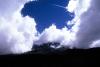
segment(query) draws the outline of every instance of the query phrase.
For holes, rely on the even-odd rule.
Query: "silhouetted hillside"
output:
[[[11,63],[10,65],[14,65],[13,66],[17,65],[21,66],[19,65],[29,66],[29,67],[33,65],[33,66],[34,67],[35,64],[35,66],[44,67],[49,67],[47,66],[54,67],[52,66],[56,67],[60,66],[61,67],[65,67],[69,65],[72,66],[86,66],[93,65],[97,64],[98,61],[100,56],[99,54],[100,52],[100,48],[83,49],[68,49],[67,47],[67,49],[64,47],[57,49],[52,48],[49,46],[53,44],[49,43],[46,45],[46,44],[38,46],[35,45],[34,47],[35,49],[33,51],[27,52],[23,54],[11,55],[12,54],[8,55],[4,55],[0,56],[0,59],[3,63],[8,64],[9,67],[9,64],[10,63]]]

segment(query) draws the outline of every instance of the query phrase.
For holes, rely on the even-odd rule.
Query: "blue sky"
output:
[[[24,8],[21,10],[23,11],[21,11],[23,16],[29,15],[30,17],[34,18],[37,24],[37,29],[40,33],[41,32],[46,28],[47,28],[53,24],[54,24],[58,27],[57,28],[61,29],[62,28],[66,25],[68,28],[70,26],[67,26],[66,23],[67,21],[72,19],[75,17],[71,16],[75,14],[73,13],[68,12],[65,8],[68,4],[69,0],[39,0],[37,1],[29,2],[25,4]]]

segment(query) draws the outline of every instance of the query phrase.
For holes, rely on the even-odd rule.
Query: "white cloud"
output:
[[[100,47],[100,22],[99,18],[100,16],[100,8],[99,6],[100,0],[70,0],[68,7],[67,6],[68,11],[76,13],[75,14],[75,18],[71,21],[70,22],[69,20],[70,24],[75,24],[72,28],[71,30],[68,30],[65,25],[65,27],[61,29],[57,29],[56,25],[52,24],[49,28],[46,28],[40,35],[39,33],[37,38],[35,35],[37,35],[36,25],[35,20],[27,16],[26,17],[22,17],[20,13],[20,11],[25,3],[26,2],[30,0],[20,0],[22,1],[16,0],[0,0],[0,54],[17,53],[21,53],[25,52],[30,51],[34,43],[37,44],[41,44],[49,42],[58,42],[62,45],[59,46],[63,46],[73,48],[73,47],[80,48],[85,48]],[[9,9],[8,7],[9,4]]]
[[[96,47],[100,47],[100,38],[99,40],[93,41],[91,45],[90,44],[90,48]]]
[[[20,13],[20,11],[25,2],[27,2],[27,0],[20,0],[22,1],[16,0],[8,0],[10,1],[6,0],[0,0],[0,54],[4,54],[15,53],[21,53],[25,52],[30,51],[33,45],[33,43],[36,37],[35,36],[36,32],[37,34],[36,28],[36,24],[34,20],[34,19],[31,18],[27,16],[26,17],[22,17]],[[9,5],[9,9],[8,7]]]
[[[0,16],[6,16],[4,17],[9,16],[11,16],[15,10],[16,11],[18,9],[20,9],[18,8],[26,2],[30,0],[0,0]]]
[[[80,48],[90,48],[91,46],[91,48],[95,47],[99,47],[100,45],[99,46],[100,42],[99,43],[100,36],[99,38],[100,34],[100,29],[99,31],[100,27],[99,25],[100,23],[99,24],[100,20],[99,18],[100,16],[99,12],[100,14],[100,6],[99,8],[100,4],[99,6],[100,1],[98,0],[77,0],[78,2],[75,10],[74,10],[76,17],[72,20],[75,20],[76,22],[76,23],[80,24],[78,26],[78,30],[76,34],[75,47]],[[77,20],[79,20],[79,22],[76,21]]]
[[[52,24],[50,27],[45,29],[40,35],[38,39],[35,43],[36,44],[41,44],[51,42],[56,42],[62,44],[59,46],[65,46],[72,47],[69,45],[70,43],[71,42],[75,39],[75,34],[73,33],[74,32],[69,30],[65,27],[61,29],[57,29],[56,26],[57,25]],[[67,44],[66,45],[66,43],[67,43]]]
[[[99,18],[100,16],[99,14],[100,10],[99,5],[100,1],[98,0],[77,0],[77,5],[75,10],[74,10],[76,17],[72,20],[77,21],[75,22],[76,24],[77,25],[78,22],[78,26],[76,26],[77,29],[76,36],[76,40],[74,42],[76,43],[74,44],[76,48],[90,48],[91,46],[91,48],[95,47],[99,47],[98,43],[99,43],[98,39],[100,39],[99,37],[100,35],[99,36],[100,32],[99,28],[100,29],[99,23],[100,25],[99,21],[100,22]]]
[[[75,24],[72,28],[71,30],[67,30],[67,28],[65,27],[62,29],[57,29],[55,25],[53,25],[48,28],[44,30],[42,34],[40,34],[40,36],[37,42],[39,43],[50,42],[48,41],[53,42],[59,42],[65,46],[71,47],[82,48],[87,48],[94,47],[98,46],[99,48],[99,44],[97,43],[100,43],[99,41],[100,37],[100,22],[99,24],[100,20],[99,18],[100,16],[100,8],[99,6],[100,0],[70,0],[68,7],[67,6],[68,11],[73,12],[75,13],[75,17],[72,21],[68,21],[71,23],[69,24]],[[94,43],[95,41],[95,45]]]
[[[76,8],[78,2],[76,1],[78,0],[70,0],[68,5],[69,6],[65,8],[67,8],[69,12],[74,12],[74,11]]]

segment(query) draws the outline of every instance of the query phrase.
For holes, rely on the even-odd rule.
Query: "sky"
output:
[[[69,30],[70,28],[71,27],[67,25],[67,23],[68,21],[73,19],[74,17],[74,13],[71,13],[66,10],[66,6],[68,5],[69,0],[39,0],[37,1],[32,1],[25,4],[24,7],[21,12],[22,12],[22,15],[25,16],[27,15],[35,19],[35,20],[37,24],[37,30],[40,32],[42,32],[44,29],[49,27],[50,25],[55,24],[57,27],[58,28],[60,29],[64,27],[64,26],[68,26]]]
[[[96,47],[100,47],[100,18],[99,20],[100,14],[100,0],[8,0],[0,0],[0,54],[20,54],[26,52],[31,51],[34,44],[41,45],[44,43],[52,42],[56,42],[61,44],[60,45],[56,47],[52,47],[54,48],[67,47],[71,49],[76,48],[87,49]],[[8,7],[9,4],[9,9]]]

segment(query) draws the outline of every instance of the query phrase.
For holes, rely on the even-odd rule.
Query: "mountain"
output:
[[[16,54],[5,55],[1,55],[0,58],[1,62],[7,65],[7,63],[9,67],[9,65],[16,66],[14,65],[19,66],[17,65],[21,66],[19,65],[25,66],[29,66],[29,67],[33,65],[33,66],[46,67],[50,66],[53,67],[53,66],[56,67],[60,66],[61,67],[65,67],[70,65],[71,66],[87,66],[94,65],[98,64],[99,59],[100,55],[99,56],[100,50],[100,48],[83,49],[75,49],[77,48],[71,49],[63,47],[58,49],[55,49],[49,46],[57,44],[58,46],[59,44],[57,43],[46,43],[42,45],[37,45],[33,46],[33,50],[29,52],[27,52],[23,54],[18,54],[14,55]]]

